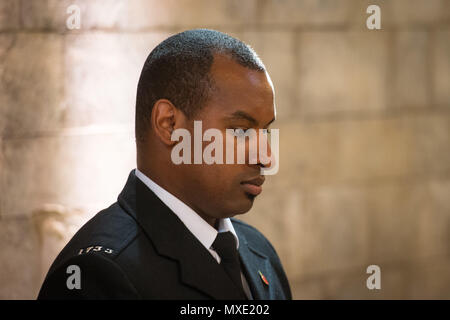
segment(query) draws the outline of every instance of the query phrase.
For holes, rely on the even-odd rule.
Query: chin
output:
[[[255,197],[250,195],[245,195],[245,198],[242,200],[233,202],[233,206],[232,210],[229,210],[233,213],[229,216],[231,217],[237,215],[244,214],[246,213],[252,208],[254,200]]]

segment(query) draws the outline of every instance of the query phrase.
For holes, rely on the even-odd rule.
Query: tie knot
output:
[[[228,232],[222,232],[218,233],[215,240],[212,245],[213,247],[217,252],[221,258],[221,259],[228,260],[233,259],[238,256],[237,255],[236,242],[235,238],[231,232],[227,231]]]

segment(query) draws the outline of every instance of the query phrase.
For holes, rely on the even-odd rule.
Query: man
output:
[[[144,65],[138,85],[136,104],[137,169],[132,171],[118,201],[98,214],[83,226],[61,252],[51,267],[39,294],[40,299],[291,299],[290,288],[278,256],[269,241],[256,229],[232,217],[249,211],[255,198],[262,190],[264,179],[260,170],[265,166],[259,158],[251,164],[248,155],[244,164],[175,164],[172,158],[172,151],[177,142],[173,137],[175,130],[186,129],[194,135],[194,121],[201,121],[203,130],[214,128],[230,138],[227,129],[239,129],[245,132],[249,129],[267,129],[275,118],[273,86],[264,66],[252,49],[240,41],[218,31],[200,29],[186,31],[166,39],[151,52]],[[79,282],[73,277],[76,272],[81,275]]]

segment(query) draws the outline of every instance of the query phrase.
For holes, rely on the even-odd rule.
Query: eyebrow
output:
[[[230,117],[230,119],[238,119],[236,120],[244,119],[256,126],[258,123],[259,122],[255,119],[249,114],[243,111],[242,111],[238,110],[240,111],[235,111]],[[275,122],[275,117],[266,125],[267,126],[269,126],[274,120]]]

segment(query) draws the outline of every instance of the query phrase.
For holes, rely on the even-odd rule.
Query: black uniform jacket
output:
[[[130,174],[127,182],[116,203],[98,213],[79,230],[57,257],[51,267],[41,288],[38,299],[240,299],[245,298],[236,288],[222,267],[170,209],[142,182],[135,176],[134,169]],[[290,287],[280,261],[272,245],[259,231],[243,222],[233,218],[231,220],[239,239],[239,254],[243,273],[247,280],[254,299],[291,299]],[[76,275],[79,275],[78,287],[74,287]],[[71,265],[79,268],[77,273]]]

